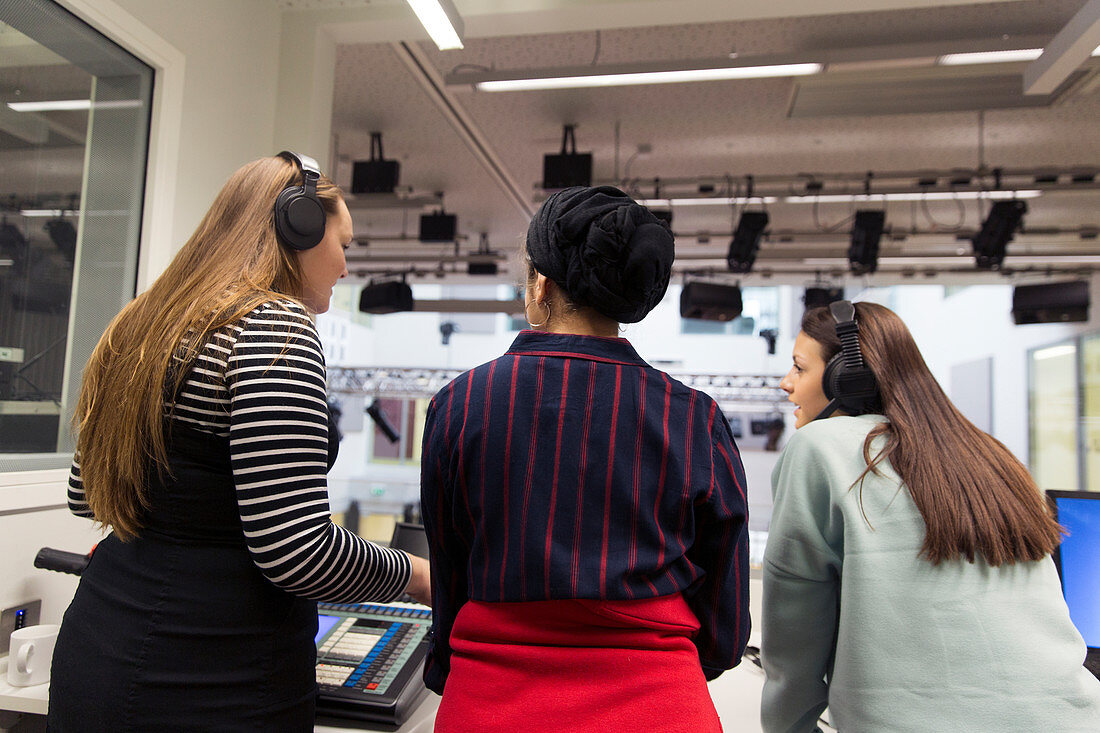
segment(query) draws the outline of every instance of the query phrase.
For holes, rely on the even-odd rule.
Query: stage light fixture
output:
[[[875,272],[878,264],[879,243],[884,229],[885,217],[885,212],[878,210],[862,210],[856,212],[853,227],[851,233],[851,242],[848,252],[848,256],[850,271],[855,275],[862,275]]]
[[[768,213],[761,211],[747,211],[742,213],[740,220],[732,238],[727,257],[728,268],[731,272],[746,273],[751,271],[757,255],[763,235],[769,221]]]
[[[76,228],[69,222],[63,219],[56,219],[46,222],[45,228],[52,242],[70,263],[74,261],[77,238]]]
[[[976,267],[985,270],[1000,269],[1005,256],[1007,245],[1013,238],[1015,233],[1022,223],[1022,219],[1027,210],[1026,202],[1018,200],[997,202],[993,205],[979,232],[972,240],[972,244]]]
[[[368,415],[379,429],[391,443],[397,443],[400,439],[400,434],[395,430],[381,406],[379,401],[376,397],[366,409]]]

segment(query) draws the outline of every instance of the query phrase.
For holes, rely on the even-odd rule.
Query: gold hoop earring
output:
[[[550,319],[551,313],[551,309],[549,303],[544,302],[540,303],[532,300],[531,302],[525,304],[524,315],[526,321],[531,329],[536,329],[544,327]],[[546,317],[541,323],[536,324],[532,323],[527,313],[528,308],[532,303],[546,309],[547,312]]]

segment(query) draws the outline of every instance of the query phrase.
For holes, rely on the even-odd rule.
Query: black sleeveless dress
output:
[[[312,731],[314,726],[316,603],[275,588],[253,563],[245,543],[231,470],[228,439],[173,423],[169,444],[170,477],[150,482],[150,509],[139,538],[123,543],[112,533],[97,546],[62,623],[54,655],[47,727],[55,733],[146,731]],[[329,466],[335,458],[335,441],[330,441]]]

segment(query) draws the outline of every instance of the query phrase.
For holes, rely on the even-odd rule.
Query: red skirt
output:
[[[722,729],[692,640],[700,624],[680,595],[632,601],[569,600],[503,603],[467,602],[459,611],[450,639],[452,649],[451,666],[436,720],[435,733],[565,732],[630,733],[655,730],[670,733],[719,733]]]

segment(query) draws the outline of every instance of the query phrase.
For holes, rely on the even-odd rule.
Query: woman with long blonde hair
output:
[[[51,731],[110,731],[211,728],[292,731],[313,730],[316,602],[390,601],[407,592],[428,599],[427,563],[402,553],[375,546],[331,523],[325,474],[336,457],[329,433],[324,359],[312,316],[327,309],[334,284],[346,274],[344,251],[352,239],[352,220],[339,189],[306,157],[287,152],[247,164],[229,178],[196,230],[162,275],[113,320],[87,363],[76,413],[77,449],[69,484],[69,508],[112,531],[96,548],[62,624],[53,661],[49,723]]]

